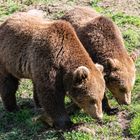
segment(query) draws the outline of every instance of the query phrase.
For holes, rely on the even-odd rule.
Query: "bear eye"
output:
[[[112,84],[114,83],[112,82],[118,82],[119,81],[117,77],[109,77],[109,83]]]
[[[91,99],[90,101],[90,105],[91,103],[92,105],[96,103],[96,100],[95,99]]]

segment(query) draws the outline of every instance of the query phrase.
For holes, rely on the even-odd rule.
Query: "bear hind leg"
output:
[[[18,107],[16,102],[16,98],[15,94],[18,88],[19,83],[18,79],[14,77],[10,74],[4,75],[0,74],[0,93],[2,100],[4,106],[6,110],[11,112],[19,110],[18,109]]]

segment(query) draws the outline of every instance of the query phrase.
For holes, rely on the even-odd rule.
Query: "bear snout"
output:
[[[61,116],[55,121],[54,122],[54,126],[58,129],[67,129],[71,127],[72,126],[72,122],[69,117],[65,116]]]
[[[98,120],[102,120],[103,116],[103,113],[99,113],[101,114],[98,114],[95,116],[96,115],[92,116],[93,118]]]
[[[102,113],[98,114],[98,115],[97,119],[101,120],[103,117],[103,113]]]
[[[122,104],[126,105],[130,105],[131,103],[131,101],[129,100],[127,101],[126,101]]]
[[[130,94],[126,93],[125,92],[124,96],[120,97],[121,98],[116,98],[116,99],[120,106],[121,105],[130,105],[131,103],[131,94],[129,93]]]
[[[124,100],[124,101],[117,99],[117,101],[119,104],[120,105],[130,105],[131,103],[131,101],[129,99],[128,101]]]
[[[125,105],[130,105],[131,103],[131,92],[125,95]]]

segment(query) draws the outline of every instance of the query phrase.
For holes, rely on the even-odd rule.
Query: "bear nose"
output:
[[[71,127],[72,123],[69,117],[63,116],[59,117],[54,123],[54,126],[58,129],[67,129]]]

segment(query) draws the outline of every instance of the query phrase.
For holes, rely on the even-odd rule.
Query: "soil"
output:
[[[118,121],[120,125],[120,127],[121,127],[123,131],[123,135],[125,138],[129,137],[129,133],[128,129],[130,120],[132,118],[129,117],[129,113],[128,112],[124,110],[125,111],[122,111],[118,112],[117,119],[118,117]]]
[[[140,0],[102,0],[102,1],[98,3],[98,5],[105,8],[109,8],[112,12],[120,12],[124,13],[128,15],[140,16]],[[52,18],[54,14],[58,13],[63,12],[65,11],[73,8],[73,6],[90,6],[90,5],[92,1],[90,0],[77,0],[73,2],[68,0],[63,0],[59,1],[56,2],[55,0],[52,4],[46,5],[33,5],[29,6],[26,10],[28,9],[29,10],[34,8],[42,10],[46,12],[49,17],[47,18]]]
[[[118,12],[122,12],[128,15],[140,16],[140,0],[104,0],[98,4],[101,4],[99,5],[105,8],[109,8],[113,11]]]

